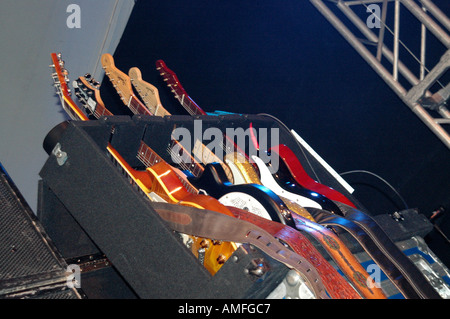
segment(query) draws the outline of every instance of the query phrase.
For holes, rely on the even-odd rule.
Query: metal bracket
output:
[[[53,155],[56,157],[58,165],[62,166],[63,165],[64,165],[68,158],[67,153],[61,150],[61,146],[58,142],[52,151],[52,155]]]

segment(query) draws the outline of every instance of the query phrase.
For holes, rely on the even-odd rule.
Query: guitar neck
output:
[[[173,140],[167,149],[168,154],[173,158],[183,170],[188,171],[195,177],[201,176],[204,171],[203,165],[196,160],[181,144],[179,141]]]
[[[127,107],[134,113],[132,114],[152,115],[153,115],[151,111],[133,94],[129,96],[131,97],[130,98],[129,101],[126,101],[122,100]]]
[[[165,161],[152,149],[143,141],[141,141],[137,157],[146,167],[151,167],[161,162]],[[182,172],[176,171],[174,172],[178,177],[184,186],[190,193],[197,194],[198,190],[187,180]]]
[[[145,142],[141,141],[139,149],[137,156],[141,161],[144,164],[148,167],[150,167],[160,162],[164,161],[155,151],[148,146]]]
[[[162,116],[171,115],[162,105],[159,95],[159,92],[157,88],[151,84],[143,80],[142,73],[138,67],[134,67],[129,70],[128,74],[131,82],[140,98],[144,103],[150,112],[156,116]]]
[[[178,99],[180,103],[189,114],[193,116],[198,115],[206,115],[207,113],[200,108],[191,97],[184,92],[185,93],[180,94],[176,94],[176,98]]]

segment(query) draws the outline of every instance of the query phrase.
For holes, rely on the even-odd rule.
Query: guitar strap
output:
[[[253,245],[274,259],[297,271],[307,284],[317,299],[329,299],[325,286],[318,272],[309,261],[305,258],[287,248],[268,232],[262,228],[250,222],[213,211],[184,206],[153,202],[152,206],[162,219],[166,221],[170,228],[178,232],[190,235],[218,240],[228,241],[242,243],[247,243]]]
[[[398,247],[389,237],[381,227],[369,216],[361,211],[347,205],[340,203],[335,203],[340,207],[344,214],[345,218],[351,220],[362,228],[386,253],[393,263],[395,263],[404,276],[417,291],[422,298],[431,299],[441,299],[440,296],[423,274],[415,265]]]
[[[415,266],[388,237],[380,227],[369,217],[363,213],[347,206],[345,210],[346,212],[346,217],[338,216],[323,210],[312,208],[308,208],[316,221],[320,224],[325,226],[339,229],[349,233],[362,247],[365,251],[375,262],[402,294],[408,299],[439,299],[440,297],[436,291],[430,285],[423,276],[422,274]]]
[[[307,233],[316,239],[327,252],[346,276],[349,281],[352,282],[354,287],[359,291],[361,295],[368,299],[386,299],[386,297],[382,290],[376,284],[373,278],[370,277],[366,270],[365,270],[347,247],[334,232],[323,226],[316,223],[312,223],[308,220],[298,215],[292,214],[297,230]]]
[[[361,299],[361,296],[357,292],[317,250],[307,237],[297,230],[291,227],[279,223],[275,223],[269,220],[243,210],[239,210],[229,207],[230,211],[234,214],[237,219],[246,220],[264,229],[274,237],[280,239],[290,247],[295,252],[310,261],[313,266],[317,269],[328,292],[333,299]],[[354,285],[361,294],[366,298],[382,299],[386,297],[382,294],[367,287],[366,282],[368,275],[364,276],[365,271],[360,264],[356,261],[356,265],[347,261],[352,266],[361,268],[363,270],[356,276],[357,270],[353,271],[349,277]],[[319,230],[313,230],[311,227],[310,233],[326,247],[325,238]],[[338,250],[346,246],[340,245],[341,248],[334,246],[333,249]],[[323,228],[322,226],[315,224],[319,228]]]

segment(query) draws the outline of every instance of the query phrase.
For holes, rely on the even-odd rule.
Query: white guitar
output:
[[[257,156],[253,155],[252,159],[256,164],[259,170],[260,175],[260,179],[263,185],[270,189],[275,193],[280,196],[284,197],[293,201],[303,207],[310,207],[315,208],[322,209],[322,206],[318,203],[308,198],[288,191],[281,187],[272,175],[269,169],[263,161]]]

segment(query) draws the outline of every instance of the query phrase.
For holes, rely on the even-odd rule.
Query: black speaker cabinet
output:
[[[19,298],[46,299],[78,299],[82,297],[82,292],[78,292],[73,286],[69,288],[68,281],[67,264],[45,231],[41,224],[24,199],[3,166],[0,165],[0,288],[0,298],[5,299]]]

